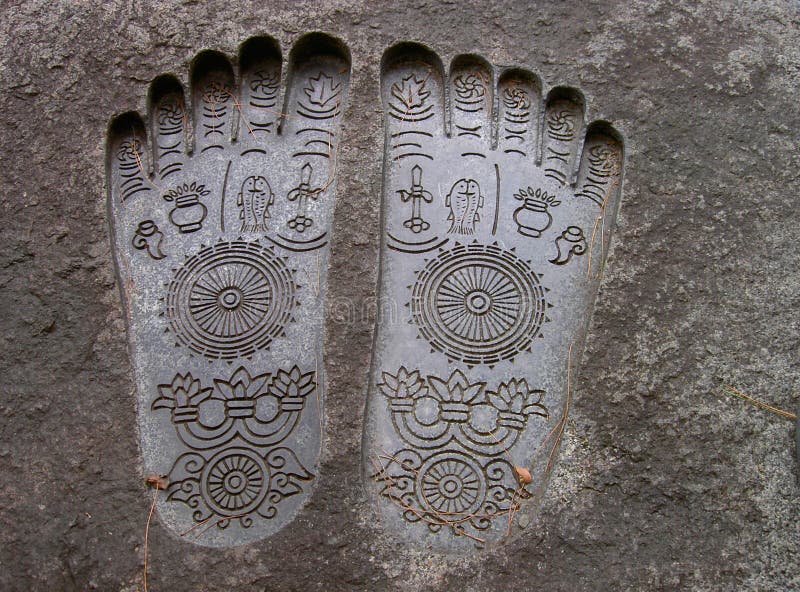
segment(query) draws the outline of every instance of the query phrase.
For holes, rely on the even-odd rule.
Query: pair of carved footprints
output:
[[[540,81],[526,70],[495,68],[475,55],[455,58],[447,78],[438,56],[420,45],[403,42],[384,54],[381,87],[386,129],[379,315],[365,429],[365,475],[386,527],[404,537],[452,549],[501,538],[530,481],[542,486],[547,471],[537,467],[534,450],[554,445],[551,436],[567,400],[568,353],[585,332],[620,193],[622,143],[619,135],[603,121],[584,127],[582,95],[573,89],[555,88],[543,99]],[[138,394],[141,443],[146,471],[166,476],[166,492],[158,501],[159,516],[170,530],[200,544],[222,548],[261,539],[288,525],[311,494],[319,460],[325,387],[322,360],[323,311],[340,131],[349,84],[350,60],[347,48],[337,39],[316,32],[299,39],[290,55],[285,97],[280,97],[282,54],[272,38],[255,37],[242,44],[236,71],[224,55],[207,50],[196,57],[190,73],[191,103],[187,106],[180,81],[166,74],[150,85],[147,124],[134,112],[113,120],[108,141],[109,215]],[[520,466],[530,466],[532,477],[520,482]]]

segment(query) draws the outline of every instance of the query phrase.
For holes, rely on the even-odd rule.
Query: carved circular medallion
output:
[[[468,515],[478,513],[485,497],[486,486],[482,468],[475,461],[460,453],[445,452],[433,456],[424,463],[417,474],[417,490],[423,510],[434,510],[445,521],[463,521]]]
[[[205,500],[216,513],[223,516],[236,516],[249,513],[259,507],[269,491],[270,478],[269,471],[263,459],[251,450],[240,448],[233,448],[219,452],[205,466],[201,479]]]
[[[527,264],[513,253],[494,245],[471,244],[457,246],[441,253],[420,271],[412,291],[411,309],[413,318],[423,336],[435,348],[451,358],[471,364],[495,363],[501,360],[512,359],[520,352],[530,347],[532,340],[538,335],[545,318],[546,305],[543,288],[536,275]]]
[[[228,243],[221,243],[205,248],[190,258],[177,271],[167,289],[166,310],[170,328],[180,342],[195,352],[213,359],[235,359],[269,346],[274,338],[281,335],[295,305],[295,285],[292,273],[281,258],[272,251],[257,244],[239,241]]]

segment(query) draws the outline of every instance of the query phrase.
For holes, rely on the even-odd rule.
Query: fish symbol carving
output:
[[[237,204],[240,209],[240,217],[242,221],[240,232],[265,232],[267,221],[269,217],[269,208],[274,202],[274,195],[267,180],[262,176],[249,176],[244,181],[237,198]]]
[[[448,232],[471,236],[474,232],[475,223],[480,220],[479,211],[484,206],[484,199],[478,183],[473,179],[461,179],[455,182],[445,199],[445,206],[451,209],[447,220],[452,223]]]

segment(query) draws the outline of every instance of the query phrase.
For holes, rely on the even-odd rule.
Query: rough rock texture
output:
[[[357,2],[247,2],[237,0],[171,3],[111,1],[97,4],[51,1],[5,2],[0,20],[0,82],[3,94],[0,184],[0,393],[1,589],[6,590],[141,590],[144,531],[152,493],[142,484],[133,391],[121,306],[112,268],[105,205],[104,141],[110,116],[143,105],[148,81],[163,71],[186,79],[187,65],[198,49],[213,48],[231,53],[251,34],[272,33],[285,50],[306,30],[325,30],[347,41],[354,60],[334,227],[325,362],[330,382],[322,472],[313,498],[293,524],[269,540],[231,551],[204,549],[172,536],[155,521],[150,530],[148,577],[149,590],[697,590],[788,590],[800,588],[800,506],[792,422],[719,393],[723,381],[785,409],[797,409],[800,287],[796,265],[800,226],[797,204],[800,17],[793,2],[608,1],[604,2]],[[574,397],[561,459],[537,516],[522,535],[495,553],[453,558],[397,546],[381,529],[366,503],[360,469],[362,417],[373,327],[382,143],[378,77],[383,48],[405,38],[429,44],[447,61],[457,53],[476,51],[495,63],[526,64],[548,83],[578,85],[588,97],[587,119],[608,118],[626,134],[628,159],[622,210]]]

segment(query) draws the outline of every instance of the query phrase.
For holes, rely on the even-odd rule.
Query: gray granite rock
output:
[[[797,408],[800,283],[795,269],[800,228],[796,204],[799,35],[797,7],[789,2],[434,2],[409,3],[327,2],[42,2],[7,3],[2,7],[0,79],[4,95],[0,205],[3,217],[0,259],[2,414],[0,453],[3,491],[0,588],[11,590],[142,590],[144,529],[154,492],[144,484],[137,426],[135,362],[128,352],[124,307],[116,284],[105,203],[105,147],[109,119],[132,110],[146,113],[149,82],[168,72],[186,88],[193,56],[207,48],[233,57],[244,39],[272,34],[285,55],[307,31],[326,31],[350,48],[352,69],[339,156],[324,328],[325,410],[321,454],[311,497],[290,523],[267,538],[233,549],[206,548],[182,539],[158,516],[150,524],[147,581],[151,590],[465,590],[797,590],[800,497],[792,422],[719,393],[723,381],[786,410]],[[362,440],[376,317],[383,151],[380,62],[386,48],[406,39],[429,45],[447,65],[458,54],[477,54],[499,67],[521,65],[540,75],[545,90],[557,85],[579,88],[585,96],[586,121],[609,120],[625,137],[626,169],[622,203],[572,396],[560,458],[540,503],[521,508],[512,538],[484,551],[454,555],[403,544],[395,530],[375,519],[375,501],[362,470]]]

